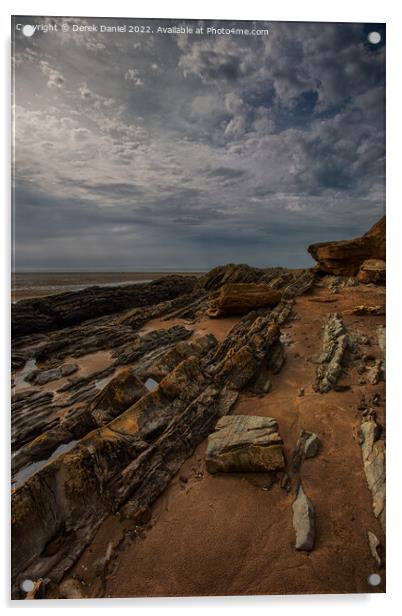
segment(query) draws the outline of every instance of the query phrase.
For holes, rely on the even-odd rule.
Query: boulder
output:
[[[371,283],[378,284],[385,284],[386,278],[386,261],[379,259],[369,259],[364,261],[360,267],[357,277],[359,282],[367,284]]]
[[[297,496],[292,506],[293,512],[293,525],[296,536],[295,546],[296,550],[310,551],[314,548],[315,533],[314,509],[311,502],[306,495],[301,484],[300,484],[298,489]]]
[[[208,316],[215,318],[219,317],[235,315],[244,315],[251,311],[275,306],[281,301],[281,293],[273,289],[268,284],[240,283],[232,283],[222,286],[217,296],[213,298],[207,311]]]
[[[384,215],[367,233],[360,237],[350,240],[317,243],[309,246],[308,251],[317,262],[316,271],[338,275],[353,276],[357,275],[362,264],[368,260],[385,260],[386,256],[386,245],[385,241],[386,233],[386,220]]]
[[[225,472],[264,472],[284,468],[283,443],[278,431],[278,425],[275,419],[269,417],[247,416],[225,416],[218,421],[214,432],[209,436],[206,454],[206,468],[210,473]]]

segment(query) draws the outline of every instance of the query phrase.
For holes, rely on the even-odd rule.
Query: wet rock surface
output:
[[[261,366],[267,363],[271,352],[280,342],[279,321],[282,313],[289,314],[289,307],[285,305],[280,312],[251,313],[239,322],[223,343],[218,345],[210,338],[207,345],[201,343],[201,350],[207,351],[199,357],[193,354],[183,360],[161,380],[157,389],[144,395],[134,404],[107,424],[81,438],[72,450],[43,467],[13,493],[13,552],[14,580],[20,580],[22,576],[42,576],[52,572],[53,579],[59,579],[82,550],[104,518],[129,498],[141,508],[152,503],[163,490],[197,444],[211,432],[218,418],[228,414],[238,397],[238,392],[257,376]],[[140,354],[137,347],[128,354],[117,356],[117,364],[137,361]],[[88,414],[85,410],[71,426],[84,426]],[[59,546],[47,557],[44,550],[49,543]],[[22,534],[26,533],[29,516],[29,541],[25,541]],[[146,346],[152,351],[159,345],[152,342]],[[186,328],[178,328],[180,336]],[[146,333],[144,337],[149,341],[150,335]],[[38,498],[43,505],[38,507]],[[66,428],[65,421],[61,430]]]

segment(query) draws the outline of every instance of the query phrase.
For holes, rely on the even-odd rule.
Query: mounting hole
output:
[[[381,582],[381,577],[379,574],[375,573],[371,574],[370,574],[368,578],[368,582],[370,586],[378,586]]]
[[[34,27],[31,25],[27,24],[23,26],[22,31],[24,35],[24,36],[29,37],[33,36],[33,35],[35,31]]]
[[[25,579],[21,584],[21,588],[24,592],[28,593],[28,592],[32,591],[35,585],[33,581],[29,579]]]
[[[367,37],[370,44],[376,45],[380,43],[381,41],[381,34],[377,31],[373,31],[369,33]]]

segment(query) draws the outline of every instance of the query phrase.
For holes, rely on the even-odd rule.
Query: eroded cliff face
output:
[[[367,260],[380,260],[385,261],[386,255],[386,220],[385,216],[366,233],[362,236],[351,240],[318,243],[309,246],[308,250],[311,255],[317,262],[316,270],[340,276],[356,276],[363,263]]]

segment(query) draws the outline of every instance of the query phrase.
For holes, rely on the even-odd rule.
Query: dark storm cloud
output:
[[[385,46],[367,45],[367,26],[356,24],[262,23],[271,31],[267,37],[162,35],[158,36],[57,33],[38,34],[30,39],[16,34],[15,78],[15,146],[16,264],[17,268],[178,269],[205,268],[224,262],[242,261],[255,265],[307,265],[311,262],[305,248],[310,242],[347,238],[363,232],[384,213],[385,138],[384,113]],[[100,20],[70,19],[68,23],[99,23]]]

